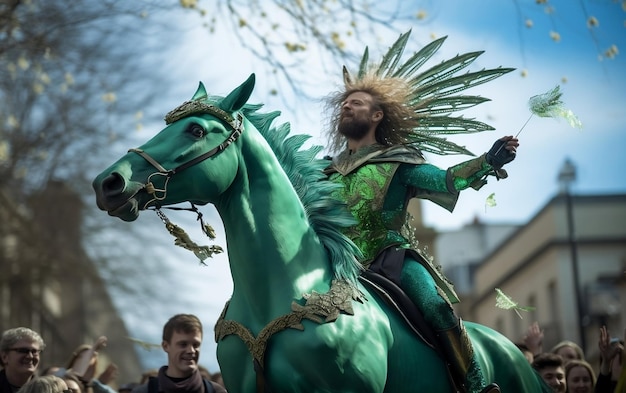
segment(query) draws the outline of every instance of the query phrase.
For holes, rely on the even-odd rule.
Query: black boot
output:
[[[501,393],[501,391],[499,387],[496,383],[492,383],[488,385],[483,389],[482,389],[480,393]]]

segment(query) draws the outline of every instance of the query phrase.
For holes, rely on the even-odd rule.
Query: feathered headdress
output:
[[[510,68],[483,69],[475,72],[458,73],[470,65],[483,51],[471,52],[458,55],[429,68],[421,69],[424,65],[439,49],[447,37],[443,37],[433,41],[402,63],[401,59],[411,32],[410,30],[400,36],[396,42],[391,46],[378,65],[370,65],[368,48],[365,49],[358,71],[353,77],[344,66],[344,78],[345,90],[330,97],[329,103],[334,111],[331,120],[332,125],[338,124],[341,102],[353,91],[365,91],[373,95],[383,109],[385,115],[377,131],[378,143],[387,144],[405,143],[414,144],[422,150],[440,155],[457,154],[473,154],[464,147],[445,139],[447,135],[472,133],[495,129],[488,124],[461,116],[453,116],[454,113],[490,100],[484,97],[457,94],[462,91],[494,79],[514,70]],[[340,135],[332,134],[334,128],[330,130],[333,139],[331,148],[336,151],[341,149],[345,142]]]

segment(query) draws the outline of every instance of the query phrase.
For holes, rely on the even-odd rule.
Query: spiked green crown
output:
[[[440,155],[457,154],[473,154],[464,147],[447,140],[446,135],[474,133],[495,129],[488,124],[461,116],[454,116],[454,113],[490,100],[479,96],[458,94],[465,90],[492,80],[514,70],[510,68],[483,69],[479,71],[462,73],[458,73],[469,66],[483,51],[472,52],[461,54],[425,69],[424,65],[436,53],[447,37],[443,37],[433,41],[414,54],[405,61],[401,60],[411,32],[409,31],[400,36],[384,55],[379,65],[370,65],[368,48],[366,48],[361,60],[358,71],[354,77],[344,68],[345,97],[347,93],[371,86],[376,90],[376,85],[397,85],[393,94],[393,88],[386,93],[384,99],[399,100],[405,115],[400,114],[388,125],[384,139],[392,143],[405,143],[414,144],[422,150]],[[397,94],[398,86],[404,94]],[[385,117],[389,115],[385,110]]]

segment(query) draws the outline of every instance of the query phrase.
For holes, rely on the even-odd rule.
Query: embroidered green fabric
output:
[[[389,247],[411,247],[410,241],[402,235],[402,229],[406,222],[408,201],[413,197],[430,199],[450,211],[454,209],[460,191],[471,187],[477,190],[485,184],[487,175],[496,173],[486,161],[485,155],[464,162],[444,170],[425,162],[418,150],[407,149],[405,145],[397,148],[374,145],[359,150],[351,154],[344,152],[336,158],[328,171],[330,180],[344,185],[338,191],[358,223],[347,229],[346,233],[360,249],[364,255],[363,264],[367,269],[380,252]],[[473,354],[473,349],[450,305],[459,301],[450,282],[425,258],[426,263],[405,259],[401,276],[402,287],[421,310],[437,331],[449,333],[442,337],[444,348],[460,378],[472,392],[485,386],[484,378]]]
[[[486,162],[486,153],[477,158],[460,163],[448,169],[448,173],[449,173],[455,190],[460,191],[471,187],[476,190],[478,190],[487,183],[486,176],[489,175],[495,175],[494,169]]]
[[[339,192],[339,197],[346,202],[349,209],[357,221],[356,225],[346,230],[346,235],[350,237],[360,249],[364,255],[362,262],[366,268],[381,250],[391,246],[409,247],[409,241],[400,234],[406,218],[406,212],[409,199],[414,197],[432,200],[452,212],[458,198],[458,192],[469,187],[479,187],[486,183],[485,176],[494,171],[483,156],[461,163],[447,170],[443,170],[426,162],[417,149],[411,149],[406,146],[388,147],[373,145],[359,150],[352,154],[343,153],[334,160],[329,171],[331,181],[341,183],[343,187]]]

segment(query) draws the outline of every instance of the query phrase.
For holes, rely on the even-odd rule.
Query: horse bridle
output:
[[[239,112],[236,113],[236,117],[234,118],[224,111],[212,105],[203,105],[202,112],[208,113],[220,119],[230,127],[232,131],[225,140],[216,147],[172,169],[166,169],[155,159],[143,150],[138,148],[131,148],[128,151],[139,155],[154,167],[158,171],[149,175],[144,186],[147,193],[152,195],[152,199],[145,203],[143,207],[144,211],[151,203],[164,200],[167,195],[167,186],[171,178],[176,174],[205,160],[214,156],[223,151],[240,137],[243,132],[243,126],[244,120],[243,115]],[[162,176],[165,178],[163,188],[156,188],[151,180],[156,176]]]

